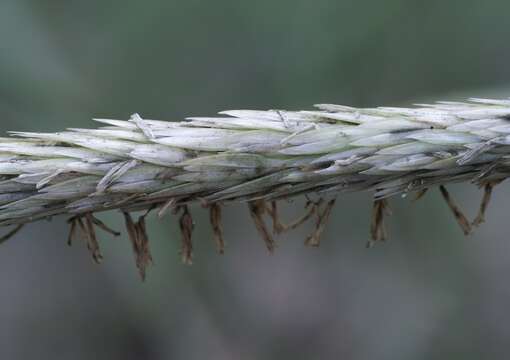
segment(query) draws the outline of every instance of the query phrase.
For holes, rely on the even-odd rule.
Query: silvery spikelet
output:
[[[381,107],[361,109],[337,105],[319,104],[314,111],[252,110],[234,110],[221,112],[219,117],[195,117],[179,122],[145,120],[135,113],[129,121],[94,119],[106,126],[96,129],[71,129],[57,133],[12,132],[12,137],[0,138],[0,226],[15,226],[0,241],[10,238],[26,223],[62,214],[68,215],[71,230],[69,241],[78,235],[84,238],[96,261],[102,260],[94,229],[99,228],[117,235],[93,215],[99,211],[118,209],[124,214],[127,230],[142,278],[151,259],[145,225],[145,216],[153,210],[161,217],[168,213],[180,214],[183,262],[191,263],[193,222],[188,205],[196,203],[209,208],[214,237],[221,253],[224,247],[221,222],[221,205],[230,201],[246,202],[256,227],[269,250],[275,247],[273,235],[296,227],[310,219],[316,223],[315,231],[305,240],[308,245],[317,246],[337,196],[342,192],[371,191],[374,195],[371,235],[372,241],[385,240],[384,215],[387,209],[387,198],[399,194],[416,193],[419,198],[431,187],[438,186],[464,232],[469,233],[472,227],[481,223],[494,185],[505,179],[510,172],[510,100],[471,99],[467,102],[439,102],[435,104],[421,104],[414,108]],[[471,182],[486,189],[478,216],[473,222],[468,221],[452,200],[444,185],[457,182]],[[304,194],[308,199],[304,215],[290,224],[281,223],[278,214],[277,201]],[[143,211],[135,221],[131,213]],[[273,223],[270,230],[266,224],[267,219]]]

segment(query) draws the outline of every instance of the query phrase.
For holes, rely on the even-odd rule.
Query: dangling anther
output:
[[[374,242],[386,240],[386,230],[384,220],[384,214],[391,214],[389,209],[387,199],[383,199],[374,201],[373,206],[372,214],[371,233],[371,241],[367,242],[367,247],[373,246]]]
[[[499,182],[500,181],[496,182],[489,182],[485,183],[484,188],[484,192],[480,205],[478,213],[476,217],[472,222],[472,226],[478,227],[480,225],[485,222],[485,215],[486,211],[491,199],[492,193],[494,186],[498,184]]]
[[[283,233],[287,229],[286,225],[281,222],[278,209],[278,205],[276,201],[271,201],[271,205],[266,208],[267,211],[271,217],[273,226],[273,232],[274,234],[278,234]]]
[[[317,213],[316,226],[314,231],[311,235],[306,238],[305,243],[306,246],[316,247],[320,247],[320,240],[328,219],[335,204],[336,199],[331,199],[325,206],[321,213],[321,208],[316,209]],[[313,205],[312,210],[313,208],[317,205]]]
[[[127,232],[131,242],[136,261],[136,265],[139,271],[142,281],[144,281],[146,277],[146,269],[148,265],[152,264],[152,257],[150,252],[148,236],[147,235],[145,221],[145,216],[140,217],[137,223],[133,222],[131,215],[127,212],[123,212],[125,220]]]
[[[76,217],[72,217],[67,221],[70,226],[67,243],[68,246],[72,246],[72,243],[76,235],[77,229],[77,219]]]
[[[110,228],[103,222],[95,217],[91,214],[90,214],[93,224],[95,225],[102,230],[116,237],[120,236],[122,234],[121,233]]]
[[[280,219],[277,203],[276,201],[271,201],[271,206],[266,209],[271,217],[273,224],[273,234],[280,234],[287,231],[295,229],[310,219],[317,211],[319,204],[308,200],[306,203],[305,208],[306,212],[300,217],[294,221],[288,224],[283,223]]]
[[[68,246],[72,246],[72,242],[78,234],[78,231],[81,231],[81,235],[84,239],[88,248],[92,255],[93,259],[96,263],[100,263],[103,259],[97,239],[95,231],[94,225],[106,232],[116,236],[120,236],[120,233],[111,229],[105,224],[90,213],[83,215],[77,215],[72,217],[67,221],[70,225],[70,229],[67,242]]]
[[[445,201],[454,215],[457,222],[463,231],[465,235],[469,235],[471,231],[471,225],[465,216],[460,209],[455,203],[449,194],[444,185],[440,185],[439,189]]]
[[[223,234],[222,219],[222,212],[221,205],[217,203],[214,203],[209,206],[211,227],[212,225],[214,239],[216,243],[218,253],[224,255],[225,245]]]
[[[87,213],[84,217],[85,222],[84,223],[84,227],[82,227],[87,240],[87,246],[92,255],[93,260],[98,264],[100,264],[103,258],[102,254],[101,254],[99,245],[95,231],[91,213]]]
[[[188,206],[184,205],[178,207],[183,210],[179,222],[182,238],[181,243],[182,245],[181,250],[182,262],[187,265],[192,265],[193,249],[192,238],[192,234],[194,227],[193,219],[189,211]]]
[[[88,215],[91,214],[86,214],[84,215],[78,215],[74,216],[68,220],[70,227],[67,244],[71,247],[73,239],[79,234],[83,238],[89,251],[90,252],[95,263],[99,264],[103,258],[101,254],[98,242],[96,236],[93,224]]]
[[[250,211],[250,214],[259,233],[262,237],[264,241],[269,252],[272,253],[274,252],[275,244],[273,239],[264,221],[263,216],[266,210],[266,205],[264,200],[256,200],[248,202],[248,206]]]

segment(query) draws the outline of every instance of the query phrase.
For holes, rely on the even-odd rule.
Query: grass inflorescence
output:
[[[58,215],[68,215],[70,227],[69,243],[78,236],[84,239],[96,263],[102,259],[95,233],[97,228],[119,236],[93,215],[99,212],[118,209],[124,214],[127,232],[136,256],[136,263],[142,277],[152,260],[145,223],[146,216],[153,211],[160,217],[177,214],[182,235],[182,260],[191,264],[193,252],[192,235],[194,227],[190,206],[196,203],[209,209],[213,234],[219,253],[224,253],[225,244],[222,225],[222,204],[235,201],[247,203],[250,215],[268,250],[274,251],[275,236],[313,219],[316,228],[304,243],[317,247],[338,195],[344,192],[371,191],[374,195],[370,244],[387,239],[383,218],[388,212],[387,199],[398,194],[416,193],[416,198],[423,196],[430,187],[437,187],[466,235],[482,223],[494,186],[507,178],[510,172],[510,100],[471,99],[465,102],[440,102],[433,104],[420,104],[413,108],[380,107],[363,109],[323,103],[311,111],[255,110],[226,110],[216,117],[193,117],[179,123],[144,119],[135,113],[129,120],[94,119],[105,126],[97,129],[70,129],[57,133],[12,132],[10,137],[0,139],[0,226],[13,226],[0,241],[4,241],[19,231],[24,224]],[[474,221],[469,221],[452,199],[444,185],[469,181],[485,190],[478,215]],[[277,202],[300,195],[308,197],[303,216],[287,224],[281,222]],[[143,212],[135,222],[132,216],[134,212]]]

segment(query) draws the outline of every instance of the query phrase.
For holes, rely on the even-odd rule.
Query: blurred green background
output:
[[[178,229],[175,220],[150,220],[150,233],[155,264],[145,284],[139,281],[127,236],[115,239],[100,237],[105,260],[101,266],[94,266],[83,244],[66,247],[67,229],[63,218],[31,225],[0,249],[0,359],[475,359],[504,358],[510,338],[508,307],[510,292],[506,277],[510,270],[510,245],[508,237],[509,190],[504,184],[498,188],[485,225],[465,239],[436,190],[418,203],[396,198],[392,203],[394,214],[389,223],[391,242],[367,251],[364,247],[369,229],[370,194],[352,194],[340,197],[320,249],[304,249],[303,240],[310,230],[308,226],[281,238],[276,255],[268,255],[243,205],[231,205],[224,214],[228,252],[223,256],[216,255],[206,212],[196,207],[195,266],[180,265]],[[191,115],[211,115],[228,108],[309,108],[313,103],[330,102],[358,106],[401,105],[434,100],[456,100],[471,96],[507,97],[510,93],[509,1],[327,0],[303,1],[164,0],[140,1],[0,0],[0,130],[58,131],[66,127],[92,127],[91,117],[127,118],[133,111],[152,119],[178,120]],[[472,218],[482,194],[469,185],[449,189]],[[121,218],[113,212],[102,217],[121,229]],[[298,214],[300,202],[287,205],[287,217]]]

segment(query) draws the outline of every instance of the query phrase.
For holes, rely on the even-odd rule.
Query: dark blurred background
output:
[[[391,242],[366,251],[364,247],[369,235],[370,194],[342,195],[319,249],[307,249],[302,244],[310,226],[283,237],[275,256],[268,255],[243,205],[231,205],[224,214],[228,252],[223,256],[216,255],[206,212],[196,207],[195,264],[190,268],[179,263],[179,234],[175,220],[150,220],[150,233],[155,264],[145,284],[139,281],[128,239],[101,237],[105,263],[95,267],[83,244],[66,247],[67,229],[63,218],[31,225],[0,249],[0,359],[475,359],[504,358],[510,338],[510,288],[506,276],[510,271],[510,243],[508,238],[509,188],[504,184],[498,187],[485,225],[465,239],[436,190],[417,203],[395,198],[389,227]],[[510,55],[508,17],[509,1],[333,0],[298,1],[170,0],[134,1],[0,0],[0,130],[58,131],[66,127],[92,127],[91,117],[126,118],[135,111],[148,118],[178,120],[190,115],[211,115],[228,108],[274,108],[305,109],[320,101],[358,106],[401,105],[434,100],[456,100],[471,96],[507,97],[510,93]],[[482,194],[466,184],[449,189],[472,219]],[[121,218],[114,212],[101,217],[121,229]],[[300,202],[287,205],[287,217],[298,214]]]

